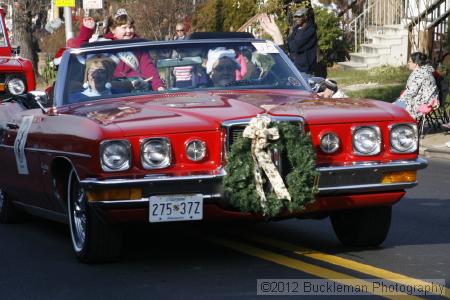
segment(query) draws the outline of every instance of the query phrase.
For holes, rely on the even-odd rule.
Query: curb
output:
[[[450,160],[450,147],[449,150],[445,151],[434,148],[431,148],[423,147],[419,149],[419,155],[421,155],[427,158],[437,158],[446,159]]]

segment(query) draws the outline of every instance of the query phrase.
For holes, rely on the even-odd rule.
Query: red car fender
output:
[[[35,74],[33,66],[30,60],[21,58],[19,58],[19,61],[21,64],[22,65],[25,76],[27,87],[27,91],[31,91],[36,89],[36,85]]]

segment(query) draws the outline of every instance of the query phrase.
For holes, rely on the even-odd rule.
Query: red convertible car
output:
[[[35,89],[35,76],[33,67],[31,61],[14,55],[10,43],[4,19],[5,12],[0,7],[0,99],[6,98],[12,96],[26,93]]]
[[[51,99],[42,92],[30,92],[27,96],[7,100],[0,103],[0,219],[2,223],[14,222],[26,212],[69,224],[72,244],[77,257],[83,262],[112,260],[119,256],[121,241],[121,224],[130,222],[157,223],[165,222],[221,219],[278,220],[295,217],[306,218],[330,217],[337,236],[344,245],[373,246],[383,242],[390,228],[391,206],[404,196],[405,190],[417,185],[416,171],[426,167],[427,162],[418,156],[418,136],[416,122],[403,109],[386,102],[363,99],[320,99],[281,49],[269,41],[247,38],[224,38],[220,39],[194,39],[182,41],[152,42],[143,40],[99,42],[66,51],[63,55]],[[253,120],[263,120],[277,124],[289,124],[309,139],[314,161],[313,170],[320,177],[310,180],[314,200],[295,210],[284,208],[274,216],[236,206],[230,199],[235,190],[224,190],[224,183],[233,171],[226,166],[246,153],[230,154]],[[272,149],[272,161],[279,172],[268,177],[286,174],[282,169],[303,169],[301,161],[288,165],[282,163],[284,154]],[[272,190],[264,180],[264,191]],[[286,181],[288,191],[294,183]],[[300,195],[290,193],[293,199]]]

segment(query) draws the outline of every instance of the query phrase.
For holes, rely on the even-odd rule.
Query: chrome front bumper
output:
[[[426,168],[428,162],[424,159],[419,157],[415,160],[401,161],[395,161],[387,163],[361,163],[350,165],[340,166],[320,167],[316,169],[320,172],[319,191],[319,195],[340,194],[348,194],[372,192],[398,190],[400,190],[413,187],[417,185],[417,181],[413,182],[405,182],[386,184],[381,182],[383,175],[390,172],[410,171],[414,171]]]
[[[378,192],[401,190],[413,187],[417,185],[417,181],[413,182],[405,182],[385,184],[380,182],[382,177],[385,173],[404,171],[413,171],[424,169],[427,165],[427,161],[420,157],[415,160],[399,161],[394,161],[387,163],[360,163],[351,165],[337,166],[322,166],[317,168],[320,174],[319,187],[319,192],[318,196]],[[181,194],[200,193],[204,195],[205,202],[214,202],[221,201],[227,203],[223,196],[223,186],[222,181],[226,173],[223,168],[215,172],[195,174],[186,176],[164,175],[155,175],[146,177],[139,179],[120,179],[98,180],[94,178],[88,178],[80,182],[85,189],[130,188],[144,188],[144,196],[167,194]],[[148,203],[148,199],[136,200],[95,201],[96,205],[117,206],[126,206],[130,204]]]

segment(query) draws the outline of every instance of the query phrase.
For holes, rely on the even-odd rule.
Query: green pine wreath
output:
[[[316,157],[313,149],[310,135],[301,132],[298,125],[287,123],[277,123],[280,136],[278,140],[272,142],[269,147],[272,149],[276,148],[282,152],[286,152],[290,164],[294,166],[292,170],[284,179],[285,184],[291,196],[291,201],[284,199],[279,200],[273,191],[269,193],[266,190],[267,206],[265,210],[262,207],[256,189],[254,174],[254,162],[251,153],[251,139],[242,137],[238,138],[233,144],[230,151],[226,168],[227,175],[224,180],[224,185],[225,191],[230,200],[232,205],[244,212],[251,212],[264,214],[267,218],[276,216],[281,212],[287,210],[291,212],[304,209],[305,205],[314,201],[315,195],[318,191],[317,184],[319,174],[316,169]],[[266,183],[268,179],[263,177]]]

